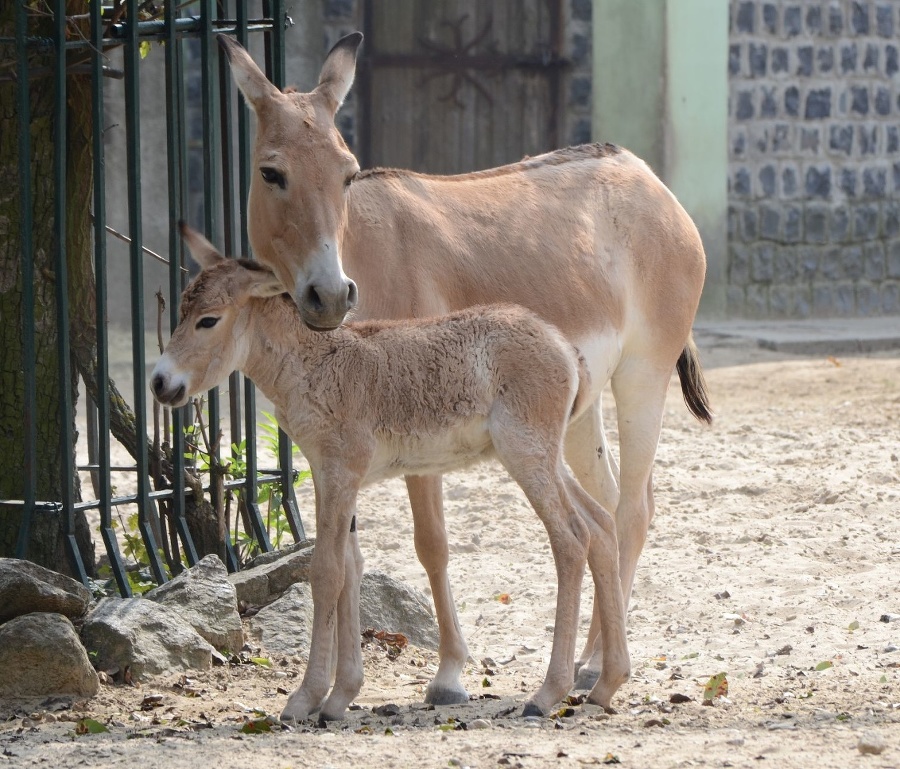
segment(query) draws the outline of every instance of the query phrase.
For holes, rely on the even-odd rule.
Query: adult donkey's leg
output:
[[[620,497],[615,514],[619,555],[619,568],[624,608],[627,613],[637,565],[655,509],[652,486],[652,467],[660,435],[666,394],[672,370],[653,362],[634,358],[618,368],[612,381],[616,401],[619,432],[621,479]],[[579,671],[578,688],[586,688],[596,681],[602,668],[602,641],[599,634],[595,639],[590,658]]]
[[[447,571],[449,559],[449,552],[442,501],[442,480],[439,476],[407,476],[406,480],[414,522],[414,538],[417,555],[428,576],[432,592],[440,635],[438,671],[426,690],[425,703],[439,705],[464,703],[468,701],[468,695],[460,679],[468,654],[468,650],[461,631],[449,583]]]

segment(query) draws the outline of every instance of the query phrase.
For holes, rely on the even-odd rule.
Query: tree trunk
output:
[[[59,501],[62,497],[62,468],[74,459],[74,446],[62,446],[61,386],[68,389],[74,405],[77,397],[77,370],[73,360],[71,380],[61,385],[58,352],[58,335],[55,305],[55,255],[58,248],[53,227],[54,189],[53,162],[55,142],[54,107],[55,90],[53,78],[45,74],[30,81],[31,200],[30,208],[34,271],[36,391],[36,435],[35,494],[38,501]],[[19,147],[18,84],[10,80],[0,82],[0,315],[0,455],[0,499],[21,500],[24,496],[25,437],[23,351],[22,261],[21,250],[26,201],[19,193]],[[91,230],[89,212],[92,175],[90,133],[90,83],[86,77],[68,77],[67,176],[67,218],[66,249],[72,323],[83,314],[93,311],[92,295],[85,288],[92,283]],[[64,547],[62,518],[58,514],[35,512],[27,558],[58,570],[70,570]],[[0,506],[0,556],[13,556],[22,518],[22,508],[13,504]],[[76,515],[76,535],[86,569],[91,573],[94,561],[90,532],[83,512]],[[0,37],[14,37],[17,3],[7,3],[0,12]],[[29,66],[35,74],[53,68],[55,56],[30,49]],[[29,23],[29,35],[51,36],[50,20]],[[86,0],[69,1],[68,12],[87,13]],[[4,45],[4,60],[14,56],[14,46]]]

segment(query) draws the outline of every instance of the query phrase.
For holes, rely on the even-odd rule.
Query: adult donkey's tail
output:
[[[690,336],[678,360],[676,368],[678,373],[685,402],[691,413],[699,420],[710,424],[714,418],[711,411],[705,379],[700,364],[698,351],[692,336]]]

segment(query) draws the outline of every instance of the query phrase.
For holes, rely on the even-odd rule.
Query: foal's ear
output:
[[[179,221],[179,231],[193,258],[203,269],[207,269],[225,260],[225,257],[201,234],[187,225],[184,221]]]
[[[266,101],[273,99],[281,94],[278,88],[274,86],[256,64],[245,49],[237,41],[225,34],[218,34],[217,38],[220,45],[226,54],[234,81],[251,107],[255,112]]]
[[[269,297],[279,295],[285,293],[284,286],[273,272],[267,268],[259,267],[255,262],[252,269],[245,268],[249,279],[250,295],[257,297]]]
[[[354,32],[342,38],[336,43],[328,54],[321,70],[318,85],[314,92],[322,95],[326,100],[333,114],[337,112],[347,95],[353,83],[355,72],[357,52],[364,36],[359,32]]]

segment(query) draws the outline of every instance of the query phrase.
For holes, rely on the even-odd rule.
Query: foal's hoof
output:
[[[469,696],[465,689],[461,686],[456,687],[434,686],[433,684],[428,686],[425,696],[425,703],[429,705],[440,706],[462,704],[466,704],[469,700]]]
[[[601,672],[582,667],[578,672],[574,685],[574,689],[578,691],[591,691],[599,680]]]

